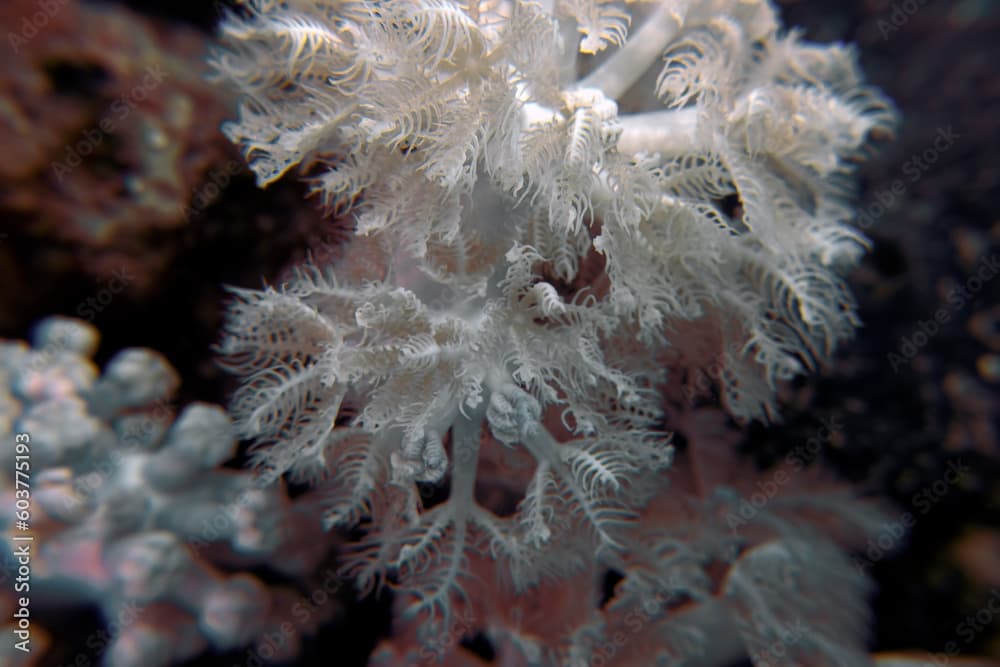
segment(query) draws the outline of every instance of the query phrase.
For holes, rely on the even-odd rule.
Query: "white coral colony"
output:
[[[586,562],[617,563],[631,547],[625,534],[673,456],[662,423],[657,354],[686,345],[672,331],[695,322],[719,341],[724,371],[718,375],[725,407],[740,420],[772,415],[776,384],[822,362],[858,322],[842,274],[857,262],[867,242],[852,226],[850,167],[875,132],[890,130],[896,118],[888,102],[861,82],[850,48],[809,44],[779,28],[773,7],[763,0],[682,0],[625,4],[603,0],[545,2],[251,0],[222,24],[224,48],[212,58],[216,72],[243,92],[239,119],[224,126],[227,136],[241,147],[262,186],[298,166],[331,211],[354,214],[357,236],[334,267],[305,267],[281,289],[237,290],[221,350],[230,366],[247,378],[233,406],[244,436],[256,439],[258,463],[266,474],[333,479],[330,524],[364,522],[368,535],[351,560],[353,574],[368,588],[390,575],[413,600],[412,609],[445,621],[469,574],[469,554],[485,545],[517,590],[580,571]],[[477,470],[510,464],[511,457],[531,460],[528,472],[511,481],[521,495],[515,514],[501,517],[479,499]],[[450,483],[448,501],[425,509],[419,485]]]

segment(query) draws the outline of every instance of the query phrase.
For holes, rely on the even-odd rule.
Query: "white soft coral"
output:
[[[559,570],[567,565],[540,559],[536,568],[522,562],[547,546],[552,536],[584,531],[580,549],[622,549],[615,532],[629,519],[637,494],[629,491],[632,475],[664,468],[671,456],[665,437],[655,432],[656,395],[651,389],[656,369],[641,368],[642,347],[616,349],[614,362],[606,356],[608,329],[615,320],[606,307],[568,302],[528,279],[534,254],[512,249],[503,281],[467,301],[422,302],[416,293],[435,294],[419,277],[415,289],[385,282],[404,278],[390,270],[382,281],[353,286],[308,267],[281,290],[237,291],[221,350],[230,367],[248,377],[232,405],[242,435],[259,440],[255,455],[264,474],[310,478],[330,474],[333,492],[327,517],[330,524],[350,524],[367,516],[369,533],[350,563],[356,577],[368,586],[392,573],[402,577],[404,589],[418,596],[418,607],[447,615],[447,601],[460,586],[466,549],[488,546],[507,564],[518,588],[537,580],[544,568]],[[475,499],[477,464],[481,448],[524,448],[536,462],[519,513],[502,518]],[[447,470],[450,487],[448,502],[425,510],[418,496],[419,483],[442,484]]]
[[[654,341],[675,321],[700,319],[714,309],[726,314],[730,347],[742,349],[725,390],[730,409],[740,418],[771,414],[774,384],[823,360],[856,324],[853,303],[840,277],[864,249],[865,239],[850,227],[850,166],[873,132],[890,129],[895,116],[880,94],[862,85],[850,49],[810,45],[779,31],[772,7],[764,1],[655,4],[633,38],[615,50],[626,30],[621,9],[609,3],[559,3],[553,16],[534,3],[353,2],[250,3],[250,19],[230,19],[222,28],[230,51],[215,56],[216,67],[246,93],[239,122],[227,124],[227,134],[242,146],[263,185],[297,164],[310,171],[316,188],[332,208],[356,205],[359,233],[380,233],[425,272],[481,291],[516,243],[530,244],[552,263],[552,277],[572,283],[591,244],[605,256],[611,300],[620,316],[638,323],[643,341]],[[663,53],[664,60],[652,92],[634,85]],[[588,44],[609,53],[598,66],[576,53]],[[747,372],[764,379],[765,393],[746,391],[758,383]],[[581,46],[572,27],[587,35]],[[619,115],[619,102],[633,112]]]
[[[358,238],[333,277],[310,267],[281,289],[237,292],[222,349],[229,363],[248,378],[234,405],[244,435],[258,439],[258,459],[270,474],[333,475],[332,523],[367,520],[368,536],[351,562],[360,581],[371,585],[391,574],[422,608],[445,614],[467,571],[468,549],[483,548],[508,564],[515,588],[616,560],[628,547],[622,531],[655,489],[656,473],[671,460],[667,438],[659,434],[658,350],[698,344],[675,332],[695,322],[725,349],[717,379],[727,408],[739,419],[771,415],[776,384],[825,360],[857,322],[842,276],[864,250],[865,238],[850,228],[850,166],[872,135],[894,121],[889,103],[861,83],[849,49],[808,45],[780,32],[772,6],[763,0],[660,1],[630,13],[614,2],[402,2],[250,0],[247,15],[223,23],[226,50],[215,56],[216,69],[245,92],[239,120],[225,126],[265,186],[298,164],[330,208],[356,213]],[[533,462],[505,512],[478,499],[477,465],[506,447],[523,452]],[[448,502],[425,508],[418,489],[450,481]],[[368,257],[373,266],[351,268],[351,255]]]

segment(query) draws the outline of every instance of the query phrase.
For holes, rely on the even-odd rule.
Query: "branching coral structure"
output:
[[[740,654],[705,634],[727,617],[747,620],[731,637],[789,644],[791,631],[780,611],[782,595],[809,595],[863,610],[863,584],[836,549],[873,530],[877,519],[844,500],[840,522],[853,527],[825,541],[776,518],[762,534],[714,533],[701,508],[686,515],[652,510],[669,502],[677,368],[719,363],[718,386],[727,413],[739,420],[774,417],[778,383],[818,366],[858,323],[844,277],[867,246],[851,225],[852,166],[896,121],[891,104],[862,82],[849,47],[813,45],[780,28],[773,7],[763,0],[684,0],[620,5],[614,2],[253,0],[221,25],[225,47],[212,56],[216,72],[243,93],[240,115],[224,132],[241,147],[262,186],[297,167],[331,211],[355,215],[356,232],[333,267],[306,266],[279,288],[236,290],[221,347],[224,362],[247,379],[232,404],[241,435],[254,440],[260,474],[321,482],[330,492],[329,526],[363,525],[365,536],[347,557],[346,568],[364,590],[393,585],[417,647],[440,649],[456,660],[457,637],[441,642],[462,610],[476,609],[474,626],[509,652],[504,664],[590,664],[595,647],[614,624],[592,599],[587,615],[569,605],[539,640],[519,620],[490,621],[480,595],[531,597],[575,582],[592,591],[596,574],[611,569],[623,575],[617,598],[668,591],[661,613],[683,614],[685,642],[666,631],[654,653],[720,665]],[[850,615],[829,636],[830,609],[802,604],[802,664],[864,664],[862,615]],[[791,576],[812,559],[831,576]],[[782,582],[781,594],[761,594],[760,577]]]
[[[3,595],[16,591],[32,604],[19,608],[37,625],[47,611],[91,605],[100,611],[107,626],[91,632],[71,662],[121,667],[174,665],[209,651],[252,650],[281,624],[311,585],[332,541],[315,539],[321,524],[306,500],[291,501],[280,485],[260,486],[250,472],[219,467],[236,453],[230,420],[220,406],[190,404],[174,422],[170,399],[179,382],[176,372],[154,351],[136,348],[119,352],[101,374],[90,359],[97,347],[98,331],[83,321],[53,316],[38,324],[30,347],[22,342],[0,340],[0,455],[7,471],[0,478],[2,578],[10,584]],[[302,639],[339,608],[333,601],[290,634],[279,650],[269,647],[274,659],[287,660],[296,656]],[[34,664],[43,651],[27,642],[20,650],[11,650],[4,664]],[[245,570],[268,568],[282,583],[271,585]]]

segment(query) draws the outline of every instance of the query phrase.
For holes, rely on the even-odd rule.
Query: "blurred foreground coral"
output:
[[[8,595],[26,596],[32,648],[30,657],[4,644],[8,660],[38,657],[43,651],[45,634],[39,626],[50,612],[88,606],[99,608],[107,627],[87,637],[84,657],[112,667],[147,667],[176,664],[206,651],[254,650],[286,623],[305,592],[319,585],[334,540],[324,537],[309,495],[291,501],[283,486],[260,486],[250,472],[220,467],[237,453],[229,419],[220,407],[197,403],[186,406],[175,420],[170,398],[179,383],[176,373],[159,354],[141,348],[121,351],[100,374],[90,359],[98,344],[97,330],[77,320],[53,317],[38,324],[30,347],[21,342],[0,342],[0,500],[4,555],[2,605],[13,610],[17,601]],[[285,634],[279,650],[271,641],[267,651],[275,660],[288,660],[298,653],[301,639],[340,611],[332,597],[326,605],[309,607],[309,617]],[[269,572],[267,582],[246,570]]]

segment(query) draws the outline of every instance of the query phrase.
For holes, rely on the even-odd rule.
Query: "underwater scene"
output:
[[[0,667],[786,667],[1000,667],[1000,5],[981,0],[7,0],[0,4],[0,494]]]

